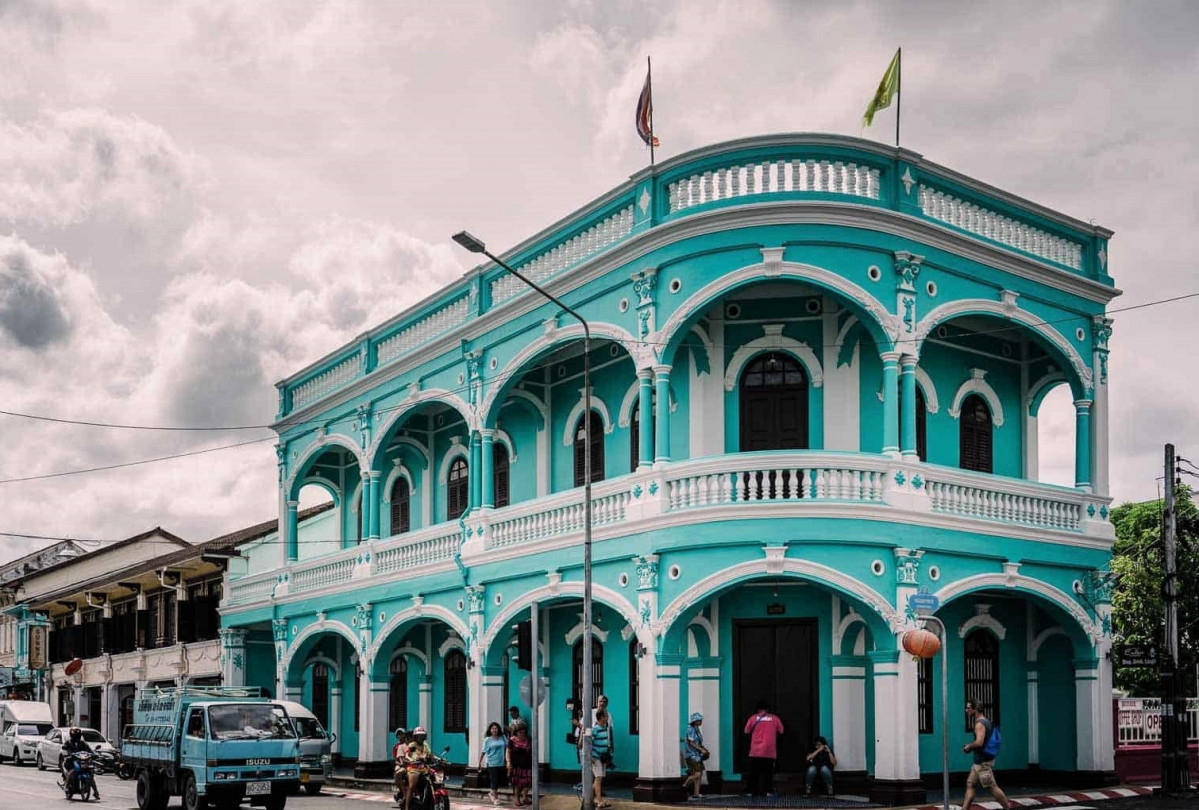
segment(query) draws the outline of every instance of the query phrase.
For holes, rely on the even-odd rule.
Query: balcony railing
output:
[[[780,135],[731,142],[686,153],[647,170],[508,252],[504,259],[538,282],[547,282],[662,224],[716,208],[784,200],[836,203],[892,209],[1072,273],[1106,282],[1106,232],[966,178],[912,153],[853,138],[805,135]],[[477,317],[530,293],[520,282],[494,266],[485,266],[365,335],[358,344],[345,346],[279,384],[279,418],[309,407],[369,375],[458,332]]]
[[[593,486],[592,521],[598,541],[655,528],[658,519],[677,522],[673,515],[696,511],[695,520],[718,519],[815,515],[827,506],[848,505],[876,511],[877,516],[913,524],[941,515],[960,519],[962,531],[994,531],[995,524],[1089,538],[1102,544],[1115,537],[1108,516],[1110,499],[1069,488],[954,469],[873,454],[811,451],[780,451],[723,455],[669,463],[655,469],[598,482]],[[357,588],[373,577],[415,576],[460,556],[464,566],[486,561],[491,553],[510,555],[512,548],[530,553],[575,539],[584,527],[583,492],[577,488],[495,510],[476,510],[461,522],[443,523],[287,565],[279,570],[233,580],[227,585],[226,609],[324,589]]]

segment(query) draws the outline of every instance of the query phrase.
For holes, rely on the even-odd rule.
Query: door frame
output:
[[[786,618],[733,618],[732,623],[732,708],[734,719],[732,726],[735,735],[733,749],[733,771],[740,773],[745,773],[745,745],[741,738],[743,720],[748,720],[748,706],[741,706],[741,674],[739,650],[740,632],[742,627],[751,626],[778,626],[787,624],[809,626],[812,630],[811,681],[814,686],[811,696],[811,716],[815,719],[818,730],[820,714],[819,647],[819,620],[815,617],[790,617]],[[778,706],[771,706],[772,714]]]

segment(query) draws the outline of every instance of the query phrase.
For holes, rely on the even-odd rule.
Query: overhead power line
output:
[[[101,471],[125,468],[226,450],[269,441],[274,441],[275,437],[271,436],[247,441],[139,460],[87,468],[14,478],[0,479],[0,484],[5,484],[48,479]]]

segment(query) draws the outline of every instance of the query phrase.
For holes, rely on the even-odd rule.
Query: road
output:
[[[51,770],[42,772],[31,766],[17,767],[9,763],[0,764],[0,810],[55,810],[68,807],[86,807],[98,810],[136,810],[135,781],[120,781],[113,775],[105,775],[97,778],[102,801],[85,804],[76,801],[68,804],[57,784],[57,773]],[[288,801],[288,810],[368,810],[391,807],[391,802],[368,801],[323,793],[315,798],[304,795],[293,797]],[[169,808],[182,808],[182,798],[172,797]],[[454,810],[468,810],[464,805],[458,804]],[[250,805],[245,803],[242,810],[250,810]]]

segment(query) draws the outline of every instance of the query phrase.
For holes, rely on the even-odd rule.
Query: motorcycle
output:
[[[420,777],[412,792],[410,810],[450,810],[449,792],[444,778],[449,763],[444,757],[451,751],[448,745],[439,756],[433,756],[427,762],[427,769]],[[396,805],[402,807],[404,795],[404,788],[397,775],[397,781],[393,795]]]
[[[134,774],[132,766],[124,760],[119,751],[111,752],[96,752],[95,773],[100,776],[109,773],[115,773],[119,780],[130,780]]]
[[[99,800],[99,793],[95,781],[96,755],[88,752],[74,753],[70,772],[64,780],[59,783],[63,790],[65,798],[69,800],[77,793],[82,801],[86,802],[92,799]]]

